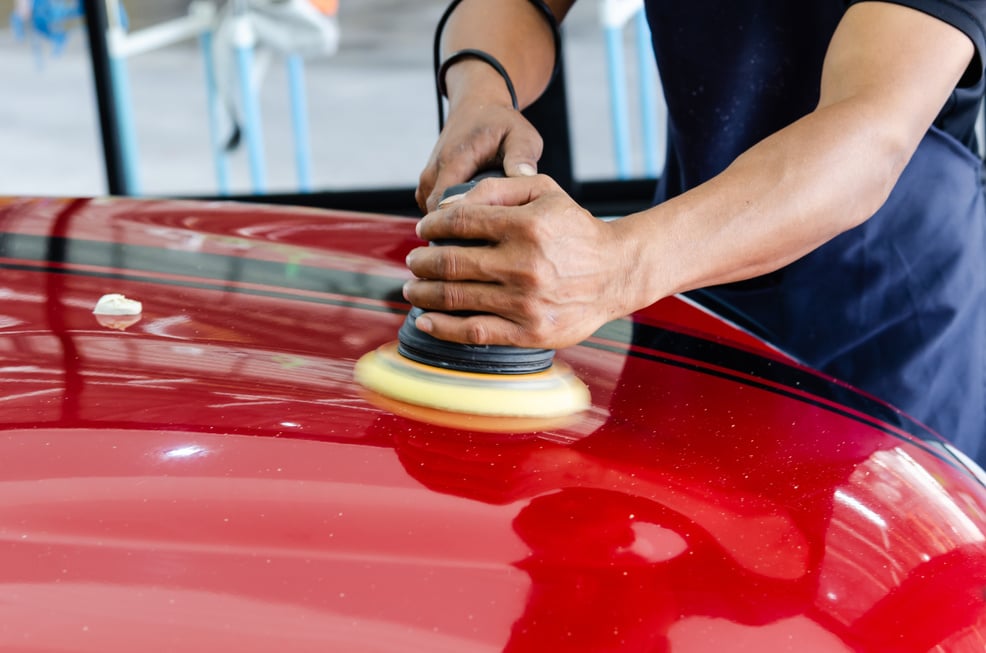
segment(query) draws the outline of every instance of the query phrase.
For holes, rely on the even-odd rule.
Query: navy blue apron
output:
[[[972,88],[958,90],[937,121],[952,133],[935,127],[926,135],[885,205],[872,218],[777,272],[749,281],[695,291],[689,295],[751,330],[807,364],[887,402],[934,429],[986,467],[986,223],[981,160],[969,147],[974,143],[972,111],[984,85],[981,77]],[[723,3],[711,0],[648,0],[647,7],[669,113],[668,166],[660,184],[658,202],[720,173],[742,150],[811,110],[817,100],[818,79],[829,38],[846,6],[842,1],[795,3],[781,0]]]
[[[986,215],[979,162],[968,149],[935,129],[923,141],[886,204],[872,218],[759,283],[715,287],[693,293],[698,300],[741,322],[809,365],[883,399],[939,432],[982,465],[986,464]]]

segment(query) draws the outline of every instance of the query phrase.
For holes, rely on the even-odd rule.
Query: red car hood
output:
[[[237,204],[166,201],[10,199],[0,206],[0,461],[0,649],[7,651],[872,651],[981,650],[986,646],[986,493],[974,474],[938,438],[894,409],[806,368],[680,298],[667,299],[634,317],[609,324],[583,344],[558,353],[589,386],[593,406],[567,427],[536,433],[494,434],[400,418],[369,401],[351,379],[354,362],[367,351],[394,339],[407,307],[400,295],[406,252],[417,244],[410,219]],[[144,312],[134,324],[96,319],[92,307],[107,292],[141,300]]]

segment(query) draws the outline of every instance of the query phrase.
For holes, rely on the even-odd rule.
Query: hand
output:
[[[435,210],[442,192],[449,186],[467,181],[477,173],[501,165],[506,176],[535,176],[543,145],[541,137],[523,115],[507,104],[470,99],[469,103],[463,103],[451,109],[448,120],[424,170],[421,174],[416,192],[416,201],[423,212]]]
[[[579,343],[606,322],[634,310],[633,270],[635,261],[616,221],[608,223],[595,218],[577,204],[548,177],[541,175],[529,178],[486,178],[460,198],[425,216],[418,224],[417,234],[425,240],[454,239],[476,239],[490,241],[489,247],[432,246],[417,248],[408,255],[407,264],[418,279],[407,282],[403,291],[409,302],[425,310],[415,326],[439,339],[469,344],[493,344],[543,348],[559,348]],[[450,311],[474,311],[481,315],[461,316],[443,313]]]

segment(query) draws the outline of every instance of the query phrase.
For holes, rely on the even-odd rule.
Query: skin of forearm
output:
[[[863,114],[846,105],[832,105],[811,114],[748,150],[721,174],[689,192],[653,208],[614,223],[624,234],[623,240],[636,249],[626,256],[641,267],[632,274],[638,279],[651,280],[634,301],[636,309],[669,294],[753,277],[775,270],[803,256],[835,236],[865,221],[883,204],[914,146],[874,131]]]
[[[520,107],[524,108],[536,100],[546,88],[554,63],[554,44],[550,27],[542,14],[527,0],[463,0],[451,15],[443,33],[441,48],[443,58],[460,49],[471,48],[483,50],[491,54],[504,66],[516,90]],[[509,99],[504,82],[486,63],[467,59],[451,66],[446,77],[446,85],[452,110],[465,97],[474,98],[480,95]],[[550,0],[546,2],[560,22],[575,0]]]

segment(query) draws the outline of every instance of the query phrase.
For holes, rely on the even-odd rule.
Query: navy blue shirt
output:
[[[747,2],[722,2],[718,0],[646,0],[646,8],[653,38],[654,49],[668,107],[668,152],[662,197],[669,197],[703,182],[722,171],[738,155],[762,139],[810,112],[818,101],[822,64],[830,40],[849,3],[844,0],[754,0]],[[975,147],[974,124],[983,87],[982,56],[978,57],[935,124],[969,147]],[[969,35],[978,53],[986,52],[986,0],[892,0],[946,20]]]

